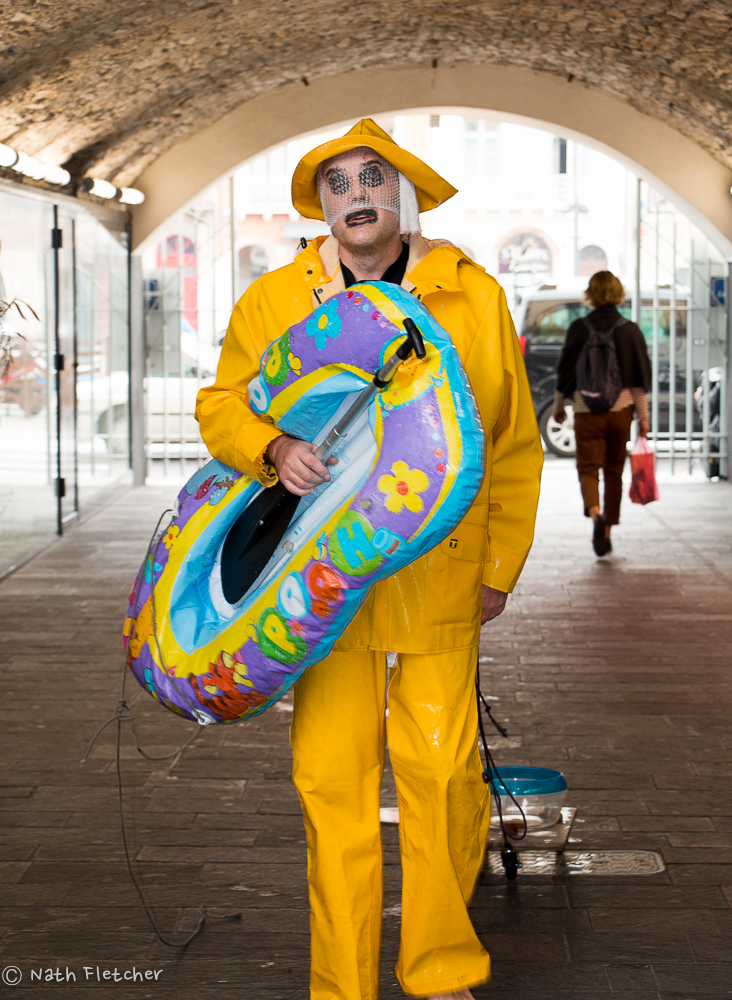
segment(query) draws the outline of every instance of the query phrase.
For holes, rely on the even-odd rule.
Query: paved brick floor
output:
[[[725,484],[664,485],[662,501],[645,509],[627,505],[612,558],[599,562],[592,554],[571,467],[556,460],[547,463],[537,543],[507,614],[483,631],[484,688],[511,732],[510,746],[497,747],[499,761],[557,766],[566,773],[578,815],[575,849],[646,849],[661,852],[667,867],[661,875],[625,877],[522,875],[510,885],[501,875],[484,874],[472,905],[475,924],[495,959],[494,981],[475,995],[503,994],[515,1000],[718,999],[732,995],[732,755],[730,670],[732,489]],[[115,996],[163,1000],[307,997],[308,925],[304,838],[296,796],[290,784],[287,705],[240,727],[212,727],[178,760],[151,764],[138,757],[125,735],[123,762],[132,845],[140,875],[161,925],[169,932],[189,929],[202,902],[219,914],[242,910],[241,920],[211,922],[185,953],[172,952],[154,940],[126,874],[118,829],[113,732],[108,729],[88,764],[78,763],[91,732],[115,707],[121,659],[119,633],[126,595],[157,513],[175,490],[159,487],[129,492],[0,585],[3,618],[0,716],[2,723],[0,965],[21,968],[20,995],[108,997],[113,983],[84,982],[83,968],[163,970],[157,982],[114,986]],[[402,996],[392,973],[398,938],[399,873],[396,828],[386,826],[386,893],[382,998]],[[152,754],[170,751],[191,731],[132,685],[129,691],[143,743]],[[71,984],[30,982],[31,969],[68,968],[78,976]]]

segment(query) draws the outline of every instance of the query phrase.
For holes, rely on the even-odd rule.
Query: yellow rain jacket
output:
[[[374,585],[366,601],[335,646],[334,650],[371,649],[416,653],[473,647],[480,636],[480,582],[505,593],[514,589],[532,542],[543,456],[531,396],[518,341],[501,286],[454,246],[411,236],[409,259],[402,287],[416,295],[453,340],[472,387],[483,424],[486,439],[485,476],[479,493],[469,512],[445,541],[397,574]],[[268,445],[280,433],[270,421],[250,411],[246,391],[248,383],[258,373],[259,359],[269,344],[323,301],[344,288],[336,240],[331,236],[315,239],[288,265],[262,276],[249,287],[234,309],[222,351],[215,384],[199,391],[196,413],[204,440],[212,456],[269,486],[277,482],[275,470],[263,459]]]

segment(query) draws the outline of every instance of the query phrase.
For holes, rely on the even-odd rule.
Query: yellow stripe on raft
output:
[[[283,390],[271,401],[267,414],[275,423],[298,402],[300,398],[316,386],[324,385],[328,378],[347,372],[354,374],[366,384],[372,380],[373,375],[356,366],[343,363],[332,363],[299,378]]]

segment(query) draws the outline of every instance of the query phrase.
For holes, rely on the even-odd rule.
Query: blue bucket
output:
[[[566,791],[567,783],[563,774],[557,770],[544,768],[521,766],[508,766],[490,770],[490,776],[499,794],[506,794],[502,782],[507,786],[511,793],[517,796],[540,795]]]

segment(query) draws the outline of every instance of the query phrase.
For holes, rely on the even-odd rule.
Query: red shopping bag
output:
[[[632,478],[629,494],[632,502],[639,504],[646,504],[659,499],[659,493],[655,476],[655,456],[649,447],[645,437],[640,435],[630,455],[631,460]]]

